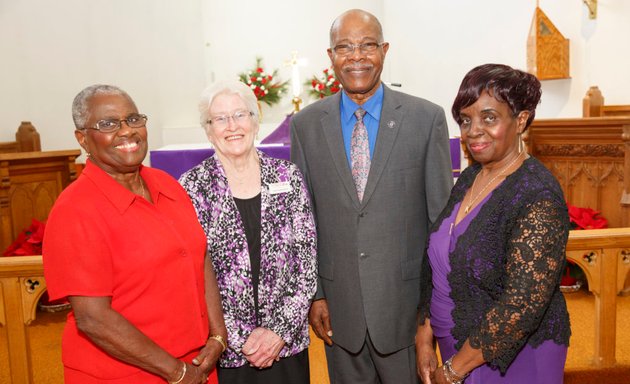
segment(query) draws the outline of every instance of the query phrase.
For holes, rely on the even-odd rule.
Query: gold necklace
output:
[[[481,191],[476,195],[474,197],[464,209],[464,214],[468,214],[472,206],[477,200],[492,183],[499,177],[505,173],[521,156],[521,154],[526,152],[521,152],[518,156],[507,165],[483,187]],[[474,192],[474,189],[476,182],[477,177],[476,176],[471,187],[471,196]]]

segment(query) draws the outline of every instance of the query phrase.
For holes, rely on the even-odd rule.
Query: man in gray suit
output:
[[[417,383],[414,341],[417,324],[416,318],[420,295],[420,270],[425,267],[425,245],[428,229],[446,203],[452,184],[447,127],[444,112],[440,107],[425,100],[391,90],[381,83],[380,75],[389,44],[384,42],[380,23],[373,15],[361,10],[350,10],[338,17],[331,26],[329,54],[335,73],[343,86],[343,91],[309,106],[294,116],[291,123],[291,158],[301,169],[311,192],[318,228],[319,285],[317,295],[309,313],[309,320],[316,334],[328,344],[326,351],[331,383],[372,383],[395,384]]]

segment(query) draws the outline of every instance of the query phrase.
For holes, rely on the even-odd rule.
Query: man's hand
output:
[[[426,319],[423,325],[419,325],[417,331],[415,339],[416,353],[417,374],[424,384],[429,384],[436,383],[434,377],[437,367],[437,357],[433,343],[433,333],[430,324],[430,320]]]
[[[330,323],[330,318],[326,299],[321,299],[312,302],[309,314],[309,322],[315,333],[318,337],[324,341],[327,345],[332,346],[333,342],[332,338],[333,334]]]
[[[432,345],[420,345],[416,344],[417,373],[420,378],[424,384],[430,384],[434,382],[430,379],[435,373],[437,366],[437,357]]]

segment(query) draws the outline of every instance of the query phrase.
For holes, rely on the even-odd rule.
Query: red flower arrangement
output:
[[[608,227],[608,220],[601,216],[601,212],[588,208],[584,208],[573,206],[567,203],[570,221],[572,228],[576,230],[591,229],[602,229]],[[565,273],[562,277],[561,284],[560,282],[561,287],[575,287],[578,282],[584,278],[584,273],[575,262],[568,259]]]
[[[256,58],[256,67],[252,70],[239,74],[239,80],[247,85],[251,88],[259,102],[263,102],[270,106],[279,102],[282,94],[286,92],[288,85],[288,81],[281,82],[283,81],[274,80],[277,74],[277,69],[270,74],[266,72],[262,66],[262,59],[259,57]]]
[[[573,206],[567,203],[569,213],[570,221],[574,229],[600,229],[608,227],[608,222],[604,217],[600,216],[601,212],[594,210],[590,208],[582,208]]]
[[[333,70],[328,68],[323,70],[323,75],[320,77],[314,76],[304,84],[308,87],[308,93],[312,96],[316,98],[323,99],[323,98],[334,94],[338,92],[342,89],[342,85],[336,77]]]
[[[32,218],[32,223],[30,227],[22,231],[14,242],[3,252],[3,256],[17,256],[42,255],[42,245],[45,227],[45,223]]]

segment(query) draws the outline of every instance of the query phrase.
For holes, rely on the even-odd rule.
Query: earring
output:
[[[88,152],[86,152],[86,157],[89,158],[90,158],[91,154]]]
[[[524,149],[524,144],[522,138],[522,133],[519,133],[518,136],[518,153],[521,154]]]

